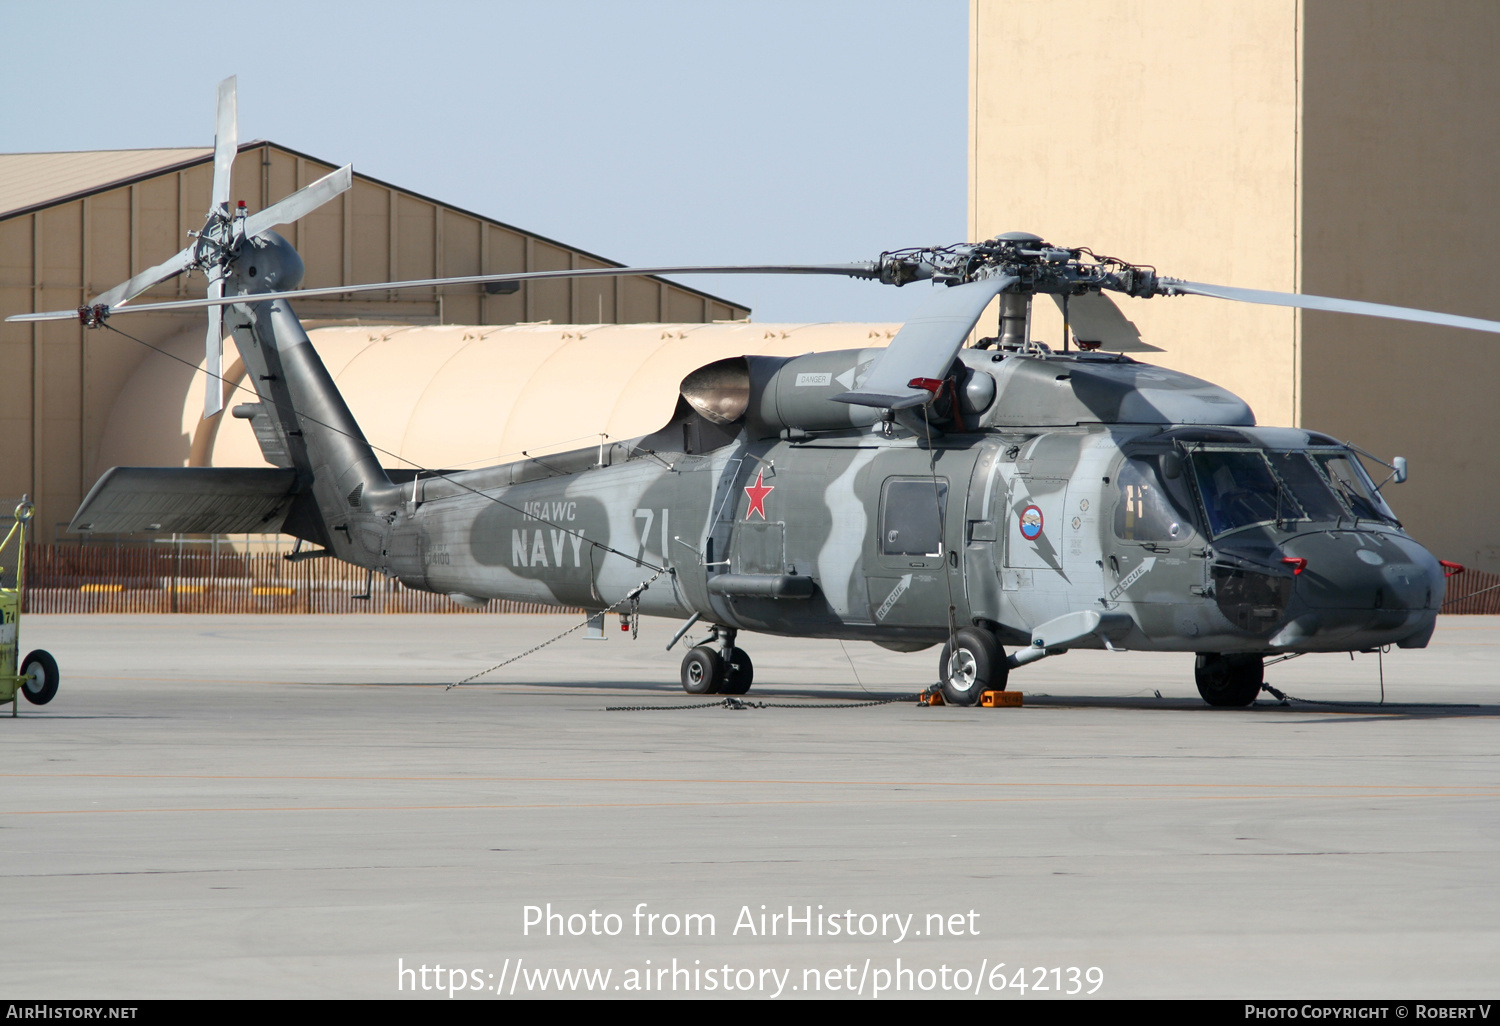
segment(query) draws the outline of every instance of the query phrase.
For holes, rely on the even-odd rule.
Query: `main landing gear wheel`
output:
[[[20,674],[25,680],[21,687],[21,691],[29,702],[38,705],[44,705],[51,701],[58,691],[60,676],[56,661],[46,650],[35,650],[27,655],[23,661]]]
[[[1264,670],[1263,657],[1259,655],[1200,653],[1196,657],[1195,678],[1200,695],[1209,705],[1219,707],[1245,707],[1252,704],[1262,689]]]
[[[747,653],[742,649],[734,647],[726,664],[721,661],[723,677],[718,692],[727,695],[742,695],[748,692],[753,680],[753,665]]]
[[[939,674],[944,702],[951,705],[968,706],[976,704],[984,690],[1005,690],[1008,674],[1008,668],[999,645],[992,634],[980,629],[967,627],[957,631],[952,642],[945,644],[940,659]]]
[[[700,646],[692,649],[686,654],[682,662],[681,675],[682,686],[687,693],[697,695],[718,693],[723,679],[722,661],[717,652],[707,646]]]

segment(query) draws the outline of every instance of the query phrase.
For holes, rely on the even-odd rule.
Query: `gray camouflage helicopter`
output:
[[[751,658],[737,644],[738,632],[865,640],[904,653],[938,645],[942,697],[959,706],[1006,687],[1009,671],[1072,648],[1195,652],[1197,688],[1210,705],[1248,706],[1261,690],[1266,656],[1427,645],[1444,595],[1445,564],[1407,535],[1351,446],[1311,430],[1259,427],[1244,401],[1214,384],[1101,349],[1130,327],[1104,291],[1142,299],[1178,293],[1500,331],[1499,322],[1345,300],[1208,285],[1162,277],[1152,269],[1014,232],[984,242],[890,252],[863,264],[571,269],[300,290],[302,259],[270,226],[294,221],[350,187],[348,166],[253,216],[229,207],[229,170],[237,149],[233,78],[220,85],[213,204],[203,230],[182,252],[75,310],[19,315],[10,320],[77,318],[92,328],[119,314],[199,307],[208,309],[206,416],[221,409],[221,338],[227,329],[245,364],[258,399],[232,408],[252,425],[269,468],[111,468],[90,491],[71,524],[72,531],[278,532],[299,538],[296,558],[331,555],[467,605],[509,599],[683,619],[670,647],[701,621],[711,635],[684,655],[681,682],[690,694],[745,694],[754,680]],[[898,286],[927,279],[939,287],[886,348],[718,360],[687,375],[671,422],[644,438],[463,472],[394,472],[381,467],[287,300],[395,288],[576,277],[691,273],[839,274]],[[1057,352],[1029,338],[1030,303],[1041,293],[1056,299],[1080,349]],[[207,299],[128,305],[130,298],[189,268],[209,277]],[[999,296],[999,335],[963,346],[984,310]],[[1399,457],[1386,480],[1405,479]]]

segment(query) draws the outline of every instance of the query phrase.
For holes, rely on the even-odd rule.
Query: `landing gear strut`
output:
[[[741,695],[747,693],[753,681],[753,665],[747,653],[734,645],[737,633],[734,628],[715,626],[708,642],[687,652],[682,662],[681,679],[684,690],[690,694],[714,694]]]

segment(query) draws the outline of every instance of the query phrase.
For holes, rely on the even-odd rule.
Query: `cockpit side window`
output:
[[[1193,505],[1180,478],[1175,482],[1169,482],[1161,475],[1156,457],[1132,456],[1122,463],[1116,477],[1119,492],[1114,515],[1114,528],[1116,536],[1125,541],[1171,542],[1184,540],[1192,534],[1192,519],[1188,511]]]

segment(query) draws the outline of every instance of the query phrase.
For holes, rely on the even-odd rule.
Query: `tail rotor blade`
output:
[[[205,364],[206,374],[204,400],[204,419],[210,418],[223,410],[222,339],[223,306],[211,306],[207,308],[208,322],[205,353],[206,357]],[[218,299],[224,295],[224,283],[222,278],[215,278],[209,282],[208,293],[209,298]]]
[[[859,390],[832,397],[835,401],[889,409],[901,409],[919,405],[931,398],[933,393],[910,383],[919,379],[930,381],[944,378],[958,351],[989,303],[1002,291],[1017,281],[1015,277],[1003,274],[960,285],[941,288],[920,307],[916,315],[905,323],[886,350],[875,360]]]
[[[112,307],[125,302],[156,284],[174,277],[193,265],[193,253],[190,247],[180,251],[160,264],[146,270],[96,297],[91,304]]]
[[[1370,302],[1272,291],[1248,289],[1178,280],[1168,280],[1162,283],[1169,292],[1190,294],[1256,304],[1355,314],[1496,333],[1500,333],[1500,321],[1496,321]]]
[[[278,224],[292,223],[349,189],[352,184],[352,165],[346,165],[261,211],[246,218],[244,224],[245,237],[250,238]]]
[[[219,84],[216,124],[214,174],[212,192],[212,210],[227,213],[230,198],[232,166],[237,152],[237,105],[236,76],[230,76]]]

